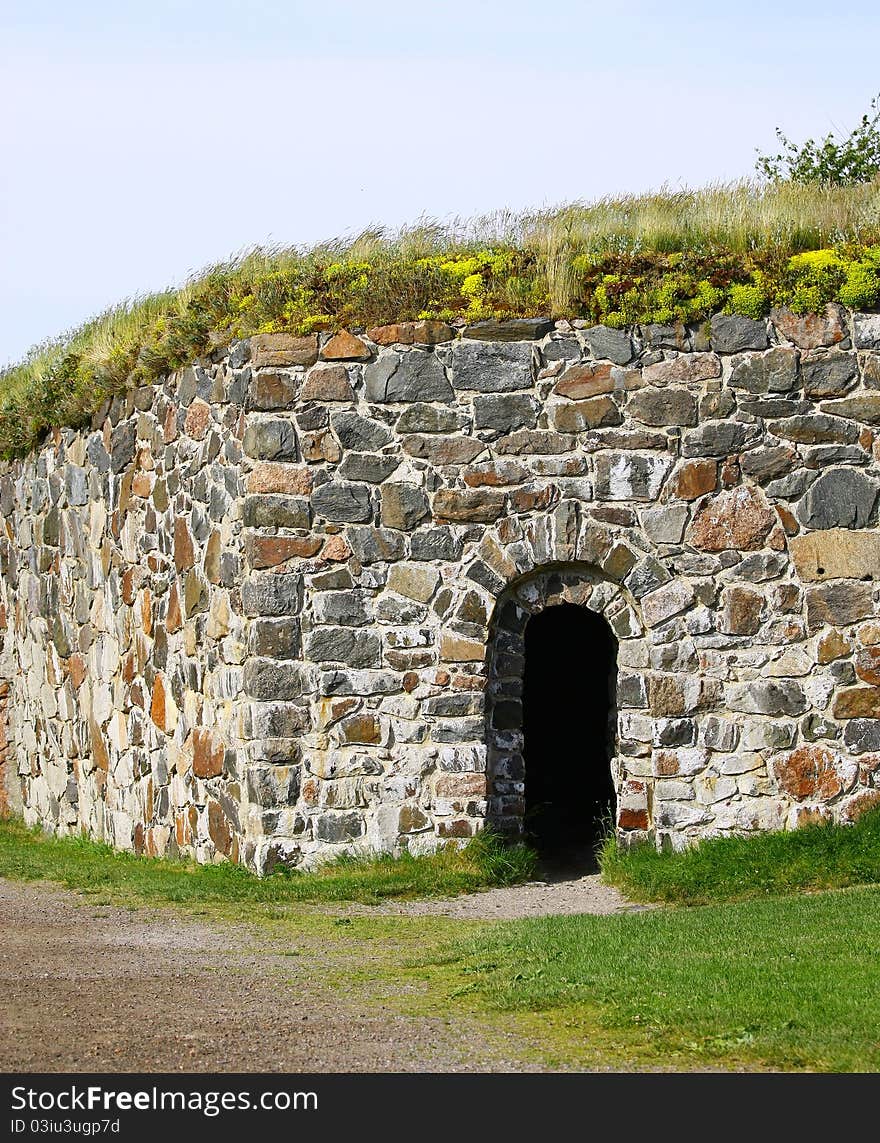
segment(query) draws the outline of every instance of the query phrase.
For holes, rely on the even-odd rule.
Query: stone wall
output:
[[[106,407],[88,432],[65,430],[0,477],[3,667],[14,712],[10,764],[27,818],[61,832],[82,830],[137,851],[237,858],[262,871],[279,861],[302,865],[349,848],[425,851],[491,824],[516,832],[523,813],[522,635],[530,614],[565,599],[604,614],[618,642],[617,743],[612,764],[621,837],[681,847],[696,837],[851,818],[880,798],[879,530],[880,318],[829,307],[823,315],[774,314],[768,322],[719,315],[704,326],[616,330],[536,319],[452,329],[436,321],[330,336],[260,335]]]

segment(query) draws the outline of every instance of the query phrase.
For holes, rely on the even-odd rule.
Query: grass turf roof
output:
[[[526,214],[499,213],[468,222],[423,222],[392,235],[378,229],[310,248],[256,248],[192,276],[182,287],[125,301],[78,328],[34,347],[23,361],[0,372],[0,454],[11,459],[35,447],[50,427],[83,425],[106,398],[135,385],[147,384],[234,338],[283,330],[301,333],[431,317],[465,321],[546,314],[618,326],[649,322],[699,321],[720,310],[758,318],[778,304],[806,313],[834,300],[863,311],[880,307],[880,180],[852,187],[740,182],[701,189],[610,198]]]

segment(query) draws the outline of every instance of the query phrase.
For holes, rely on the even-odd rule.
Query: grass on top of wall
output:
[[[462,848],[449,846],[432,855],[392,857],[388,855],[342,857],[308,873],[281,871],[260,879],[242,866],[226,862],[204,866],[191,861],[143,857],[121,852],[83,837],[56,837],[26,826],[17,818],[0,819],[0,876],[17,880],[48,880],[78,891],[122,898],[127,902],[195,904],[241,902],[280,904],[346,902],[376,903],[384,899],[448,896],[525,881],[534,876],[535,856],[526,846],[506,844],[488,833],[479,835]]]
[[[260,332],[289,331],[299,333],[427,318],[470,321],[525,316],[579,317],[617,327],[644,322],[701,321],[718,310],[758,317],[780,303],[806,313],[834,300],[863,311],[880,305],[880,181],[848,187],[746,182],[569,204],[552,210],[518,214],[503,212],[473,220],[442,223],[426,220],[392,235],[379,229],[312,247],[256,248],[192,276],[182,287],[122,302],[79,328],[35,346],[24,361],[0,372],[0,456],[25,455],[51,427],[83,425],[107,397],[154,380],[233,340]]]
[[[632,900],[696,905],[816,891],[880,882],[880,807],[863,814],[856,823],[850,825],[818,824],[787,832],[771,832],[749,836],[707,839],[680,853],[660,853],[646,845],[628,850],[620,848],[612,837],[607,839],[600,857],[603,880],[621,889]]]

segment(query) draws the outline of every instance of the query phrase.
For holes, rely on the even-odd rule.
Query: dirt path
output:
[[[616,889],[602,883],[597,873],[575,879],[555,881],[539,881],[446,899],[433,899],[404,902],[391,902],[369,909],[374,913],[419,916],[443,916],[471,920],[504,920],[554,915],[593,914],[606,915],[614,913],[641,911],[650,907],[631,903]],[[351,911],[364,912],[363,908]]]
[[[340,949],[327,950],[318,939],[304,935],[293,957],[289,937],[283,942],[260,927],[233,923],[202,923],[173,911],[99,906],[89,899],[53,886],[0,881],[0,1071],[452,1071],[536,1070],[534,1045],[514,1036],[496,1035],[473,1020],[402,1015],[381,1004],[381,989],[365,1003],[355,988],[336,995],[320,976],[328,954],[340,956]],[[364,946],[354,942],[351,967],[363,967]]]

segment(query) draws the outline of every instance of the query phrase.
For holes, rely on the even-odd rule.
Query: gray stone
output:
[[[250,624],[248,642],[248,648],[251,655],[281,660],[297,658],[301,652],[299,618],[286,617],[284,618],[256,619]]]
[[[498,320],[492,319],[478,322],[468,326],[461,332],[464,338],[496,342],[538,340],[553,330],[553,322],[547,319],[518,318],[509,320]]]
[[[860,421],[864,424],[875,425],[880,424],[880,394],[874,392],[858,394],[838,400],[829,401],[822,404],[822,411],[828,414]]]
[[[368,400],[379,403],[402,403],[431,401],[448,402],[455,396],[441,363],[434,352],[418,349],[411,349],[401,353],[395,352],[386,352],[365,368],[365,392]]]
[[[352,527],[346,530],[346,537],[354,555],[362,564],[398,560],[405,554],[405,538],[399,531],[382,528]]]
[[[747,350],[764,350],[768,344],[766,322],[735,315],[716,314],[711,318],[710,327],[711,346],[716,352],[727,353],[735,353]]]
[[[68,503],[74,506],[80,506],[86,504],[88,500],[88,479],[85,469],[68,463],[65,470],[65,486]]]
[[[759,355],[750,353],[733,358],[729,384],[734,388],[743,389],[752,394],[785,393],[795,388],[797,383],[798,354],[796,350],[781,347],[777,347]]]
[[[455,432],[459,426],[457,412],[448,408],[440,408],[426,404],[416,403],[403,410],[396,424],[396,428],[399,433],[448,433]]]
[[[804,454],[804,463],[806,467],[812,469],[823,470],[834,464],[857,465],[867,464],[871,457],[859,445],[820,445],[805,449]]]
[[[411,559],[416,560],[439,560],[452,561],[460,558],[463,546],[463,540],[457,537],[450,527],[434,527],[426,531],[416,532],[411,538]]]
[[[352,811],[345,812],[325,812],[317,816],[314,820],[314,834],[317,840],[333,844],[353,841],[361,837],[365,832],[365,823],[362,814]]]
[[[769,497],[793,501],[799,499],[816,479],[817,475],[815,471],[801,469],[795,471],[784,477],[766,483],[766,492]]]
[[[252,416],[249,420],[244,436],[243,447],[246,455],[255,459],[274,460],[296,460],[298,455],[296,437],[293,424],[288,420],[282,419],[265,419],[255,420]]]
[[[534,428],[537,422],[538,405],[534,398],[526,394],[515,393],[477,395],[474,400],[474,423],[476,428],[489,428],[509,432],[519,428]]]
[[[867,752],[875,752],[880,751],[880,720],[872,719],[852,719],[847,722],[844,731],[844,744],[851,753],[857,755]]]
[[[333,413],[330,419],[332,428],[341,445],[346,449],[365,452],[375,451],[390,443],[393,435],[386,425],[372,418],[365,417],[350,411],[339,411]]]
[[[637,421],[655,427],[678,426],[692,426],[697,424],[697,404],[695,396],[686,389],[668,387],[670,388],[647,388],[637,391],[631,395],[627,404],[627,413]]]
[[[880,348],[880,314],[871,314],[853,313],[853,341],[856,349],[875,349]]]
[[[332,522],[366,522],[372,519],[372,508],[370,490],[366,485],[333,481],[323,485],[312,493],[311,504],[315,513]]]
[[[135,423],[129,421],[117,426],[112,432],[111,439],[110,460],[113,473],[120,473],[133,461],[136,449],[137,436]]]
[[[829,351],[819,356],[803,360],[801,365],[805,394],[814,399],[840,397],[855,383],[857,372],[857,363],[855,354],[838,351]]]
[[[337,470],[337,475],[343,480],[365,481],[371,483],[382,483],[398,468],[401,462],[401,456],[376,455],[367,453],[346,452]]]
[[[799,415],[768,425],[769,431],[776,436],[798,443],[812,444],[827,443],[856,443],[859,433],[857,426],[847,420],[822,413]]]
[[[316,627],[305,639],[305,654],[312,662],[339,662],[355,668],[376,667],[381,666],[381,638],[374,632],[339,626]]]
[[[645,533],[654,543],[676,544],[681,542],[688,519],[689,511],[687,504],[675,504],[643,510],[640,514],[640,522]]]
[[[707,423],[684,434],[682,445],[682,455],[687,458],[700,457],[725,457],[742,449],[748,441],[756,436],[756,431],[750,426],[734,422],[719,421]]]
[[[300,768],[296,766],[282,766],[260,765],[249,767],[247,777],[248,794],[251,801],[262,807],[291,806],[296,805],[300,792]]]
[[[809,628],[814,631],[824,625],[839,626],[847,626],[873,616],[873,597],[872,584],[868,582],[856,582],[841,581],[821,584],[810,588],[806,591],[807,623]]]
[[[631,338],[628,333],[602,326],[596,326],[583,330],[582,335],[594,359],[609,360],[618,365],[624,365],[630,362],[633,356],[633,347]]]
[[[801,685],[793,680],[779,679],[757,679],[751,682],[731,685],[727,692],[727,705],[730,710],[763,715],[797,715],[803,713],[808,704]]]
[[[278,662],[270,659],[250,657],[245,663],[243,681],[245,693],[258,700],[265,701],[286,701],[298,698],[308,692],[309,684],[308,668],[303,664],[293,661]]]
[[[340,590],[321,593],[314,595],[314,617],[321,624],[337,624],[345,626],[365,626],[371,621],[363,593],[352,590]]]
[[[813,529],[846,528],[864,528],[870,521],[880,488],[877,481],[856,470],[850,469],[831,469],[821,474],[798,504],[796,512],[798,518],[804,526]]]
[[[480,392],[507,392],[531,388],[534,382],[533,371],[534,352],[530,344],[521,342],[501,343],[458,341],[452,345],[452,384],[456,390],[468,390]]]
[[[409,484],[386,484],[381,490],[381,510],[380,517],[382,525],[404,531],[412,531],[430,510],[428,499],[422,489]]]
[[[308,501],[293,497],[263,494],[245,497],[243,516],[243,522],[247,527],[270,528],[306,529],[311,525],[311,514]]]
[[[302,575],[295,573],[257,575],[245,580],[242,585],[242,606],[245,616],[275,616],[295,614],[302,608]]]
[[[636,453],[600,453],[596,459],[596,495],[599,500],[629,500],[646,501],[655,499],[673,463],[672,458],[667,456],[647,456]]]
[[[743,473],[762,484],[780,478],[791,470],[797,460],[797,454],[790,448],[783,446],[761,447],[744,453],[741,458],[740,465]]]

